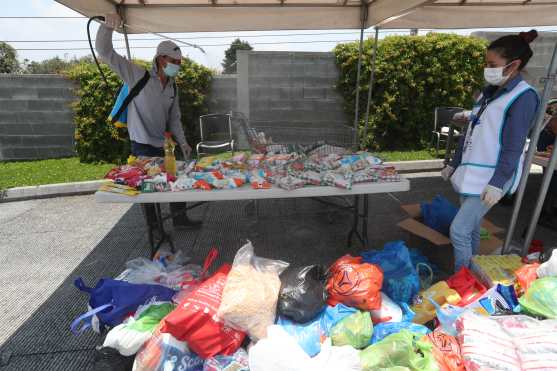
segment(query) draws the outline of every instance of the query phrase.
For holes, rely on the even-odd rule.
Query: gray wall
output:
[[[339,77],[333,53],[309,52],[272,52],[238,51],[238,111],[245,113],[253,125],[266,126],[278,125],[283,126],[297,126],[318,125],[322,127],[335,127],[349,122],[343,110],[343,100],[334,87]]]
[[[74,128],[72,111],[70,106],[71,100],[75,99],[72,92],[73,84],[62,77],[54,75],[0,75],[0,160],[15,160],[65,157],[74,155]]]
[[[209,113],[225,113],[232,110],[237,110],[237,75],[217,75],[212,79],[211,86],[211,90],[209,100]]]
[[[538,38],[531,44],[534,54],[525,70],[524,76],[527,81],[534,86],[541,92],[543,89],[543,83],[540,82],[540,78],[545,77],[547,73],[547,69],[550,62],[555,45],[557,41],[557,34],[550,32],[540,32]],[[508,33],[494,32],[474,32],[473,35],[479,37],[492,41],[504,35],[508,35]],[[552,97],[557,97],[557,83],[554,87]]]

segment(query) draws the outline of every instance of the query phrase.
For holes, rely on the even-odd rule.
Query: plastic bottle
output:
[[[169,132],[165,132],[164,151],[164,164],[166,171],[168,175],[176,176],[176,160],[174,152],[175,147],[175,143],[172,138],[172,134]]]

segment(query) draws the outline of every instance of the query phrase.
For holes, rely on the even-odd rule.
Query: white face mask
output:
[[[504,84],[508,79],[510,75],[511,74],[509,74],[505,76],[503,74],[504,69],[509,66],[512,62],[502,67],[488,68],[484,68],[484,78],[487,83],[491,85],[500,86]]]

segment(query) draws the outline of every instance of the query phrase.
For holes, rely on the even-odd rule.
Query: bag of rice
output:
[[[222,300],[218,312],[218,317],[224,320],[227,325],[238,330],[245,331],[255,341],[266,337],[267,327],[274,324],[277,304],[281,283],[279,276],[288,266],[286,262],[262,258],[255,256],[253,245],[249,241],[236,254],[232,268],[229,274],[224,288]]]

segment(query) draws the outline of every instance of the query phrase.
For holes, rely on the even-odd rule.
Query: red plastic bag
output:
[[[439,367],[440,371],[465,371],[464,362],[460,350],[459,344],[456,338],[445,333],[438,329],[424,337],[423,340],[430,342],[433,346],[432,350]]]
[[[330,268],[330,275],[327,284],[327,289],[329,296],[327,303],[332,306],[340,303],[367,311],[381,308],[381,295],[380,291],[383,283],[383,272],[378,266],[367,263],[362,263],[362,258],[345,255],[337,260]]]
[[[526,293],[532,283],[538,278],[537,271],[540,265],[539,263],[533,263],[531,264],[526,264],[521,267],[514,272],[516,276],[518,285],[517,292],[518,296],[521,296]]]
[[[230,264],[223,264],[215,274],[206,280],[183,300],[176,309],[164,318],[162,323],[161,332],[169,333],[179,340],[186,341],[190,349],[203,358],[207,358],[220,354],[231,355],[240,347],[245,337],[245,333],[227,327],[216,316],[219,307],[222,299],[222,295],[228,274],[231,268]]]
[[[474,302],[482,296],[487,290],[485,286],[476,278],[470,270],[464,267],[452,276],[446,281],[449,287],[457,292],[461,297],[461,301],[456,305],[463,307]]]

